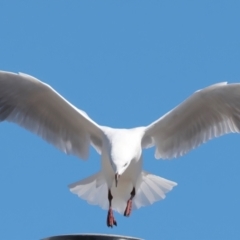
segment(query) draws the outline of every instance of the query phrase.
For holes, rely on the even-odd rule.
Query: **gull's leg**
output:
[[[127,205],[124,213],[124,216],[130,216],[132,208],[132,200],[134,197],[136,193],[135,188],[134,186],[133,189],[134,190],[132,190],[130,199],[127,201]]]
[[[113,214],[112,205],[112,201],[113,197],[111,193],[111,191],[109,188],[108,192],[109,208],[107,218],[107,226],[112,228],[114,224],[116,227],[117,225],[117,223],[114,218]]]

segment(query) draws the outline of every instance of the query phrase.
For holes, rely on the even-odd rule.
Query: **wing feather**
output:
[[[196,92],[182,103],[159,119],[145,128],[145,134],[142,141],[143,147],[149,147],[156,146],[155,157],[158,158],[168,159],[181,156],[205,142],[211,139],[228,133],[240,131],[240,84],[228,84],[226,82],[213,85]]]
[[[4,120],[15,123],[38,135],[47,141],[51,143],[67,154],[72,154],[84,159],[88,158],[89,146],[91,144],[101,153],[102,137],[101,127],[97,125],[94,121],[90,119],[86,113],[76,108],[68,102],[52,88],[48,85],[29,75],[22,73],[18,74],[0,71],[0,121],[4,121]]]

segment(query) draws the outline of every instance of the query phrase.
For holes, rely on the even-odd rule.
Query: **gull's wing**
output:
[[[64,98],[48,85],[29,75],[20,73],[18,74],[0,71],[0,121],[6,120],[7,121],[16,123],[25,128],[40,136],[47,141],[51,143],[67,154],[72,154],[85,159],[88,157],[89,145],[92,144],[98,152],[101,152],[102,140],[102,132],[100,126],[90,119],[86,113],[78,109],[65,100]]]
[[[228,133],[240,131],[240,84],[236,84],[218,83],[196,92],[182,103],[171,111],[166,114],[162,117],[145,128],[145,134],[142,140],[142,144],[144,148],[156,146],[155,158],[159,158],[168,159],[181,156],[203,143],[211,139]]]

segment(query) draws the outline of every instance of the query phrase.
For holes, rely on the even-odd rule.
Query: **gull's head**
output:
[[[127,169],[128,169],[132,162],[138,161],[141,156],[142,148],[141,150],[141,146],[139,143],[139,147],[132,147],[129,143],[128,147],[127,145],[124,145],[124,148],[112,148],[112,150],[110,156],[110,160],[113,172],[114,172],[115,178],[115,183],[116,187],[117,187],[119,180],[120,182],[121,174],[122,176]]]
[[[118,182],[118,181],[120,177],[125,171],[128,167],[130,165],[131,159],[129,161],[119,162],[117,164],[112,161],[112,166],[115,173],[115,184],[117,188]]]
[[[128,168],[132,161],[139,158],[141,154],[141,148],[137,149],[132,147],[130,144],[128,146],[125,142],[124,144],[117,144],[112,146],[109,156],[109,158],[112,168],[113,172],[115,176],[115,184],[117,188],[117,186],[119,181],[121,177]]]
[[[124,173],[129,166],[133,160],[139,160],[140,157],[142,152],[141,143],[143,132],[141,128],[131,129],[110,129],[108,128],[104,130],[106,130],[107,142],[109,158],[115,177],[115,183],[117,187],[117,185],[120,178]]]

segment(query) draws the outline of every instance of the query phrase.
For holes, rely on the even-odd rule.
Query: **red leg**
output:
[[[124,216],[130,216],[132,208],[132,200],[134,197],[136,193],[135,191],[135,187],[134,187],[131,193],[131,197],[130,198],[127,202],[127,204],[124,214]]]
[[[113,198],[110,190],[108,190],[108,196],[109,204],[109,208],[107,218],[107,226],[112,228],[114,224],[116,227],[117,225],[117,223],[114,218],[113,213],[112,207],[111,204],[112,198]]]

